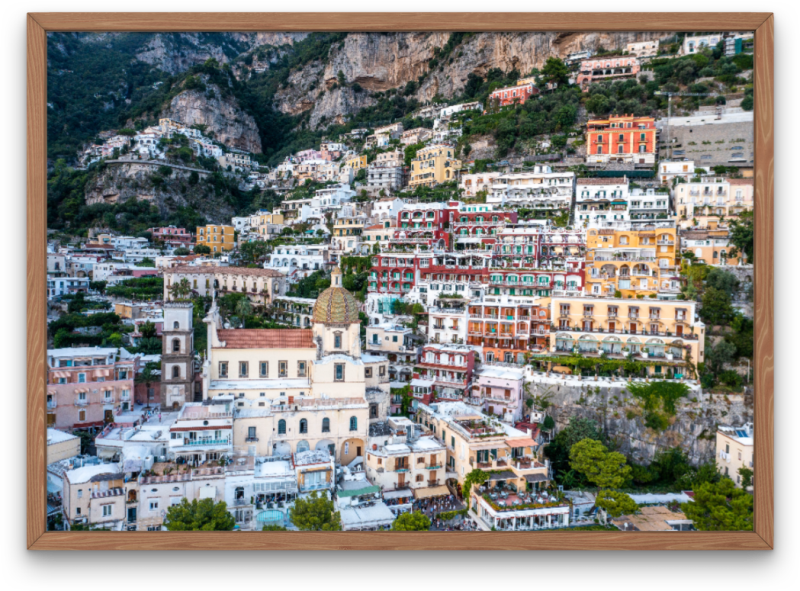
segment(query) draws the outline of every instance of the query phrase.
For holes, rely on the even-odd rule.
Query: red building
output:
[[[477,245],[487,244],[492,245],[496,243],[498,233],[509,223],[518,223],[518,214],[514,211],[495,210],[491,204],[477,204],[475,205],[461,205],[455,215],[452,226],[455,237],[459,244],[466,247],[473,242],[478,248],[485,248]]]
[[[459,207],[460,203],[456,201],[445,203],[407,204],[405,208],[398,213],[397,229],[394,236],[389,245],[392,250],[406,250],[410,248],[428,251],[434,248],[447,250],[450,246],[450,234],[452,222]]]
[[[426,404],[433,400],[442,401],[464,400],[469,397],[473,378],[475,355],[473,348],[466,345],[452,344],[429,344],[424,346],[418,364],[419,372],[413,374],[412,385],[414,396]]]
[[[186,229],[173,226],[166,227],[151,228],[146,231],[151,232],[153,241],[157,241],[176,246],[189,246],[192,242],[192,235]]]
[[[657,146],[657,131],[654,118],[648,117],[635,117],[631,115],[612,115],[608,119],[588,121],[586,134],[587,146],[587,163],[604,163],[610,161],[632,162],[642,164],[654,164]]]
[[[576,81],[583,91],[587,92],[590,84],[594,81],[604,79],[611,79],[624,78],[634,76],[640,72],[640,64],[638,60],[635,56],[607,56],[582,60],[580,70]]]
[[[500,106],[507,106],[513,104],[524,104],[528,98],[539,93],[539,90],[531,82],[514,86],[498,89],[490,94],[489,100],[495,102]]]

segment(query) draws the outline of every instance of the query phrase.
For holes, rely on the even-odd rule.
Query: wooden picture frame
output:
[[[752,550],[773,548],[774,532],[773,400],[774,395],[773,258],[774,16],[768,13],[53,13],[32,13],[27,16],[27,291],[27,489],[27,548],[37,550],[431,550],[601,550]],[[558,531],[537,534],[528,532],[421,533],[361,532],[58,532],[46,531],[46,295],[46,142],[46,33],[53,31],[209,31],[282,31],[654,31],[755,31],[754,52],[755,217],[754,306],[755,321],[754,398],[755,464],[754,530],[746,532],[674,532],[670,533]]]

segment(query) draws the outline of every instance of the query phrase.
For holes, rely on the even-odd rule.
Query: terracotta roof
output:
[[[282,277],[281,273],[273,269],[238,267],[233,267],[215,266],[211,267],[189,266],[179,266],[164,270],[164,274],[222,274],[246,276],[269,277]]]
[[[377,224],[375,225],[369,226],[363,229],[366,230],[378,230],[383,229],[383,226],[381,224]],[[392,228],[388,228],[386,229],[390,229]]]
[[[268,348],[314,348],[312,330],[308,329],[224,329],[218,331],[219,340],[226,343],[226,348],[239,349]]]
[[[582,185],[598,185],[621,184],[625,184],[628,182],[626,178],[620,177],[615,177],[613,178],[581,178],[577,179],[577,184]]]
[[[736,179],[728,179],[729,184],[734,185],[754,185],[754,179],[750,178],[738,178]]]

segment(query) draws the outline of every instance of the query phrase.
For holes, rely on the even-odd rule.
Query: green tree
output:
[[[152,361],[146,363],[142,371],[136,374],[134,380],[136,384],[144,384],[146,388],[147,402],[147,406],[149,406],[151,402],[150,397],[150,388],[152,383],[160,381],[160,363]]]
[[[569,456],[571,447],[580,440],[587,439],[602,440],[602,435],[595,421],[580,417],[571,417],[568,425],[557,433],[553,439],[545,448],[544,453],[550,460],[557,478],[562,479],[570,470]],[[575,479],[575,474],[571,477]]]
[[[739,219],[735,219],[731,222],[730,229],[730,241],[734,246],[736,250],[732,249],[727,256],[734,257],[743,252],[749,262],[753,262],[754,242],[753,212],[745,212],[739,215]]]
[[[568,84],[570,75],[569,70],[562,60],[556,57],[549,57],[541,70],[541,79],[545,82],[552,82],[561,85]]]
[[[705,483],[695,488],[693,501],[681,504],[681,509],[687,518],[692,520],[697,530],[704,531],[751,531],[753,526],[753,496],[741,489],[736,488],[734,482],[728,478],[723,478],[715,483],[711,482]]]
[[[165,524],[168,531],[229,531],[234,529],[235,523],[234,517],[229,513],[225,502],[214,503],[213,499],[195,499],[190,502],[184,497],[180,504],[168,507]]]
[[[753,474],[754,474],[753,470],[744,466],[741,466],[738,471],[738,473],[741,477],[742,480],[741,483],[743,489],[747,489],[748,487],[752,486]]]
[[[717,376],[722,372],[725,364],[733,360],[736,349],[735,345],[727,341],[722,340],[713,346],[706,346],[705,363],[705,367],[712,375]]]
[[[711,326],[720,326],[728,324],[735,317],[735,312],[732,306],[730,297],[725,291],[712,287],[708,287],[702,297],[702,306],[699,313],[704,322]]]
[[[392,531],[428,531],[431,525],[431,521],[423,512],[414,511],[412,512],[404,512],[397,516],[392,525]]]
[[[174,255],[179,256],[186,256],[190,254],[191,254],[191,252],[188,248],[182,247],[177,247],[173,252]]]
[[[320,495],[314,490],[307,498],[300,498],[296,500],[294,506],[290,511],[290,520],[300,531],[338,531],[342,529],[341,520],[339,512],[334,512],[334,504],[324,493]]]
[[[463,497],[468,509],[470,504],[470,490],[473,485],[480,485],[487,481],[490,475],[482,470],[476,468],[474,469],[466,475],[462,488]]]
[[[622,492],[611,490],[601,490],[596,497],[596,506],[605,510],[610,517],[615,518],[624,515],[632,514],[638,512],[638,504],[627,494]]]
[[[265,525],[262,527],[262,531],[288,531],[286,527],[277,525]]]
[[[90,281],[89,286],[90,290],[99,292],[99,293],[103,294],[107,285],[107,281]]]
[[[252,307],[250,301],[248,297],[243,297],[237,302],[236,307],[236,313],[238,317],[242,320],[242,325],[243,327],[246,318],[251,315],[252,311]]]
[[[196,254],[203,255],[207,255],[211,253],[211,249],[207,245],[201,244],[196,244],[193,248],[193,252]]]
[[[589,481],[601,488],[619,488],[624,485],[630,476],[631,468],[627,465],[625,456],[618,452],[610,452],[601,442],[590,439],[585,439],[574,444],[570,450],[570,466],[575,470],[585,475]]]
[[[732,273],[720,268],[712,268],[708,273],[706,277],[706,286],[724,291],[731,299],[737,292],[739,287],[739,281],[736,276]]]
[[[265,257],[269,253],[270,249],[269,243],[262,241],[251,241],[241,245],[239,252],[242,258],[245,263],[257,263]]]
[[[169,288],[171,296],[175,299],[185,299],[189,297],[192,291],[191,286],[187,278],[184,277],[178,282],[172,284]]]

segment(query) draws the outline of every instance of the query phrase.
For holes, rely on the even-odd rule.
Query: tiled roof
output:
[[[226,348],[240,349],[261,348],[314,348],[312,330],[308,329],[225,329],[217,331],[220,341],[226,342]]]
[[[728,179],[729,184],[734,185],[753,185],[754,183],[754,179],[750,178],[739,178],[735,179]]]
[[[262,277],[282,277],[281,273],[273,269],[238,267],[228,267],[218,266],[210,267],[188,266],[179,266],[164,270],[164,274],[221,274]]]
[[[581,178],[577,179],[577,184],[582,185],[602,185],[619,184],[623,184],[627,183],[627,179],[622,177],[615,177],[613,178]]]

